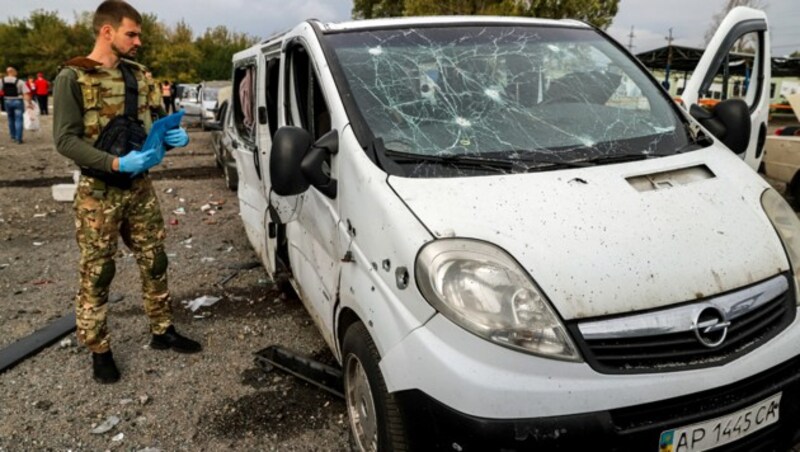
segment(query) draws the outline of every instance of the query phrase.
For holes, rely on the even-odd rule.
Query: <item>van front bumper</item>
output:
[[[779,422],[725,446],[723,450],[746,451],[787,451],[800,442],[800,367],[800,357],[745,380],[726,386],[669,400],[611,410],[563,416],[519,419],[488,419],[461,413],[441,403],[419,390],[408,390],[395,393],[401,409],[413,450],[482,451],[552,450],[659,451],[659,441],[662,432],[733,413],[782,392]]]

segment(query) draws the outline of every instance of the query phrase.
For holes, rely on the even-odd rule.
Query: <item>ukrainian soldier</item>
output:
[[[82,169],[74,204],[80,259],[79,265],[80,283],[75,303],[78,339],[92,352],[94,379],[102,383],[116,382],[120,376],[112,355],[106,317],[109,286],[115,274],[114,257],[120,237],[135,256],[141,275],[145,311],[150,320],[151,348],[190,352],[201,351],[200,344],[177,333],[173,325],[167,278],[167,258],[164,248],[165,228],[158,201],[147,173],[148,169],[161,163],[165,148],[140,149],[152,124],[151,109],[161,105],[152,103],[142,66],[131,61],[140,46],[141,16],[133,7],[121,0],[106,0],[97,8],[93,21],[96,38],[94,49],[88,56],[68,60],[54,82],[54,139],[58,151],[75,162]],[[188,145],[188,135],[181,127],[168,131],[164,140],[168,146],[177,147]]]

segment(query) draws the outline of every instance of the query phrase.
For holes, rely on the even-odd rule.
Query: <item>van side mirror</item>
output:
[[[312,185],[329,198],[335,198],[337,194],[337,181],[331,178],[331,167],[330,156],[338,153],[338,134],[336,130],[332,130],[321,137],[317,142],[312,144],[312,137],[306,130],[292,126],[283,126],[278,129],[273,138],[270,159],[270,176],[273,190],[277,195],[284,196],[298,195],[304,192]]]
[[[304,129],[292,126],[279,127],[274,136],[270,156],[270,178],[272,185],[272,189],[277,195],[284,196],[298,195],[306,191],[310,185],[301,171],[301,162],[310,148],[312,143],[311,135]]]
[[[745,153],[749,143],[751,131],[751,121],[749,107],[742,99],[728,99],[721,102],[710,112],[695,104],[690,107],[690,114],[724,144],[735,153],[740,155]]]

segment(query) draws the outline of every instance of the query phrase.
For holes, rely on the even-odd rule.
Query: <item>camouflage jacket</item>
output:
[[[123,114],[125,87],[120,68],[103,68],[97,62],[84,57],[80,57],[69,60],[64,64],[64,68],[75,72],[81,91],[83,99],[82,107],[84,128],[83,140],[89,143],[94,143],[100,132],[110,120],[119,115]],[[127,64],[133,67],[138,86],[138,118],[142,121],[145,131],[149,132],[152,122],[152,110],[159,108],[160,104],[155,96],[155,92],[147,82],[145,78],[145,67],[133,61],[122,59],[120,64]]]

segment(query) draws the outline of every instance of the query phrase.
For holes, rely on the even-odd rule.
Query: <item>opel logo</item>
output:
[[[726,337],[730,323],[723,312],[719,309],[710,305],[700,311],[694,321],[693,328],[696,336],[699,342],[706,347],[713,348],[722,344]]]

